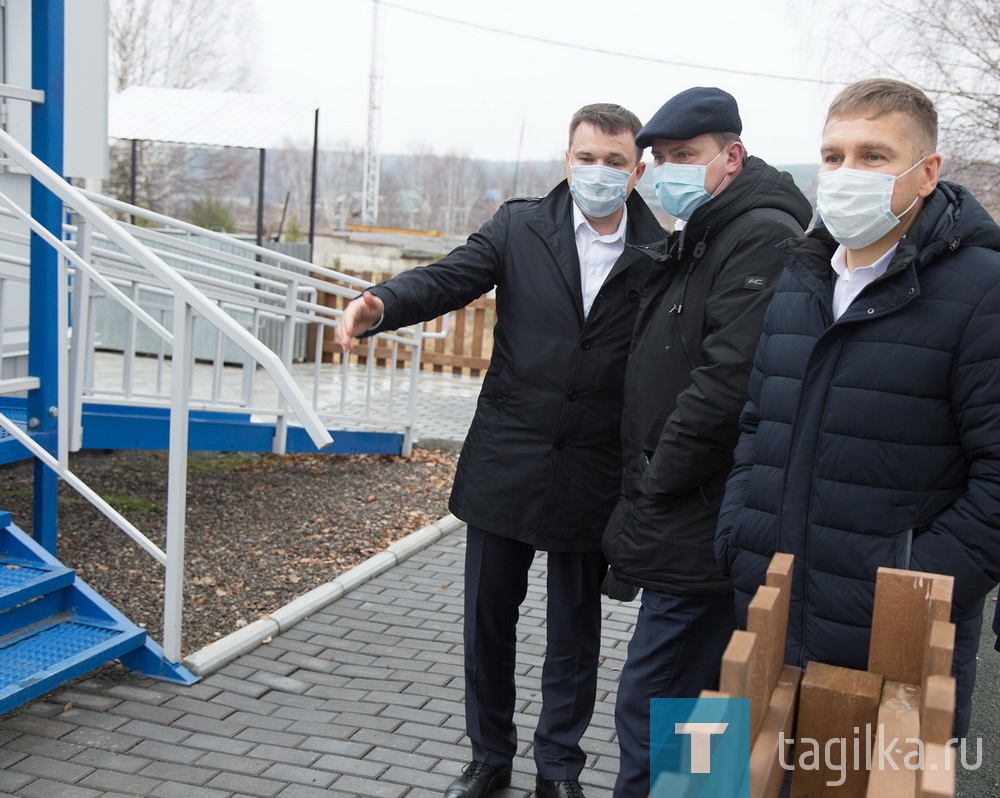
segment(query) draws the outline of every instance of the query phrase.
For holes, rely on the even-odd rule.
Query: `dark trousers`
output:
[[[717,686],[721,659],[735,627],[733,594],[700,596],[673,596],[644,589],[638,617],[619,682],[615,713],[616,728],[620,752],[620,767],[613,798],[636,798],[647,796],[650,791],[650,698],[696,698],[703,689],[713,689]]]
[[[473,760],[497,767],[511,762],[517,751],[517,732],[514,724],[516,637],[519,608],[527,593],[529,569],[536,553],[531,545],[506,539],[470,525],[467,538],[465,612],[466,729],[472,744]],[[537,773],[549,780],[578,779],[587,758],[578,744],[590,721],[595,702],[600,643],[601,609],[600,588],[607,566],[602,554],[549,552],[547,565],[546,646],[541,685],[542,707],[533,742]]]

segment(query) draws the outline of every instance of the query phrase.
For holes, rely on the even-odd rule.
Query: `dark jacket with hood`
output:
[[[641,290],[650,262],[639,250],[626,246],[584,319],[580,271],[570,194],[565,180],[544,198],[509,200],[468,242],[434,264],[403,273],[369,290],[385,302],[383,329],[392,329],[432,318],[465,305],[496,287],[497,316],[492,357],[457,469],[449,507],[456,516],[491,533],[529,543],[541,550],[599,552],[601,533],[617,497],[621,465],[620,428],[624,366]],[[662,239],[663,229],[635,191],[627,201],[626,243],[643,244]]]
[[[605,532],[604,551],[618,580],[670,594],[723,593],[732,589],[713,556],[713,540],[724,488],[738,436],[738,418],[746,399],[746,385],[765,310],[782,268],[775,245],[800,234],[811,217],[811,206],[787,175],[752,156],[731,185],[715,198],[698,208],[684,227],[653,249],[657,261],[646,284],[626,370],[622,440],[624,464],[621,496]]]
[[[768,312],[751,379],[734,470],[729,480],[717,538],[717,554],[732,576],[737,595],[737,622],[745,626],[748,601],[764,579],[768,560],[778,550],[796,557],[787,642],[786,661],[801,666],[812,660],[859,669],[866,669],[877,568],[886,566],[953,575],[958,685],[957,730],[967,726],[984,599],[1000,578],[1000,254],[1000,229],[965,188],[942,181],[930,196],[881,277],[865,288],[837,321],[833,320],[831,259],[837,245],[823,227],[784,247],[785,271]]]

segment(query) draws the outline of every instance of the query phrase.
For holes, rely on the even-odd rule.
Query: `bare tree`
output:
[[[1000,0],[872,0],[840,4],[835,17],[842,31],[829,39],[838,52],[836,62],[840,68],[849,63],[853,78],[875,75],[890,76],[919,86],[931,96],[938,108],[941,125],[941,149],[946,154],[945,174],[968,185],[996,216],[1000,210]]]
[[[251,81],[251,48],[248,43],[255,37],[255,23],[245,4],[223,0],[112,0],[110,11],[111,71],[117,92],[134,85],[176,88],[207,88],[225,90],[247,89]]]
[[[252,86],[251,57],[255,29],[254,18],[245,5],[234,0],[112,0],[110,7],[110,74],[115,92],[134,85],[188,89],[247,90]],[[167,213],[189,204],[192,195],[198,195],[200,181],[218,182],[229,176],[230,158],[211,158],[182,146],[140,141],[136,149],[136,201],[140,206]],[[132,150],[126,143],[112,146],[110,193],[128,201],[131,193]]]

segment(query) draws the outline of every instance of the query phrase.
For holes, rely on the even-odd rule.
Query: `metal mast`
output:
[[[381,98],[380,47],[380,0],[372,0],[372,26],[368,121],[367,136],[364,161],[365,165],[363,184],[362,207],[362,223],[366,225],[376,225],[378,220],[380,171],[380,108]]]

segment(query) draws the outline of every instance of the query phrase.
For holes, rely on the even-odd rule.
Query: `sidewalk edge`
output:
[[[391,544],[385,549],[329,582],[297,598],[265,617],[212,643],[183,659],[183,665],[198,676],[207,676],[242,655],[252,650],[276,634],[286,631],[302,620],[317,612],[364,583],[388,570],[464,525],[463,521],[450,514],[435,522]]]

